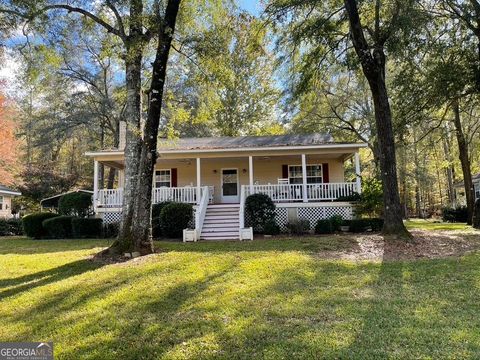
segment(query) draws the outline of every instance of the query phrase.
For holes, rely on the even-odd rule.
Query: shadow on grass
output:
[[[92,261],[87,259],[83,259],[50,269],[31,274],[9,279],[0,279],[0,299],[19,294],[33,289],[37,287],[48,285],[86,272],[96,270],[104,265],[101,263]]]
[[[25,238],[0,238],[0,255],[26,255],[39,254],[58,253],[68,251],[74,251],[85,250],[108,246],[112,243],[112,239],[47,239],[37,240]]]

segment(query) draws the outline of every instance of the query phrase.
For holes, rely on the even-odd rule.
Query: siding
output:
[[[0,195],[1,196],[3,196],[3,201],[2,210],[0,210],[0,218],[8,218],[12,217],[11,210],[11,197],[7,195]],[[7,209],[4,208],[8,207],[7,208]]]

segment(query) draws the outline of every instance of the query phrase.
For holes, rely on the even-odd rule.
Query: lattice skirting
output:
[[[330,206],[308,207],[301,207],[297,208],[298,219],[304,219],[309,220],[312,227],[314,227],[317,221],[321,219],[327,219],[335,215],[339,215],[345,220],[349,220],[353,218],[353,206],[345,205],[343,206]]]
[[[279,226],[281,231],[286,231],[286,226],[288,222],[288,209],[283,207],[277,207],[275,210],[276,217],[276,221]]]
[[[121,221],[122,217],[122,213],[120,212],[106,212],[104,213],[103,214],[103,223],[105,224],[116,223]]]

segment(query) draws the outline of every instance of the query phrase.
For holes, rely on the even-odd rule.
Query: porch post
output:
[[[356,180],[356,184],[357,192],[360,194],[362,192],[361,185],[361,178],[360,161],[359,152],[357,151],[354,156],[355,160],[355,168]]]
[[[249,178],[250,194],[253,194],[253,156],[249,156]]]
[[[196,166],[197,184],[197,188],[196,192],[197,200],[197,204],[199,204],[201,199],[201,163],[200,158],[196,158]]]
[[[307,181],[306,162],[306,155],[304,154],[301,155],[302,163],[302,188],[303,198],[303,202],[308,202],[307,189]]]
[[[94,166],[93,185],[93,193],[94,191],[93,198],[93,203],[94,209],[96,209],[98,202],[98,180],[99,168],[99,164],[97,160],[94,160]]]

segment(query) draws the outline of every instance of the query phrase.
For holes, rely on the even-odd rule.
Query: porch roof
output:
[[[20,196],[21,194],[20,192],[16,191],[5,186],[0,184],[0,195],[5,195]]]

